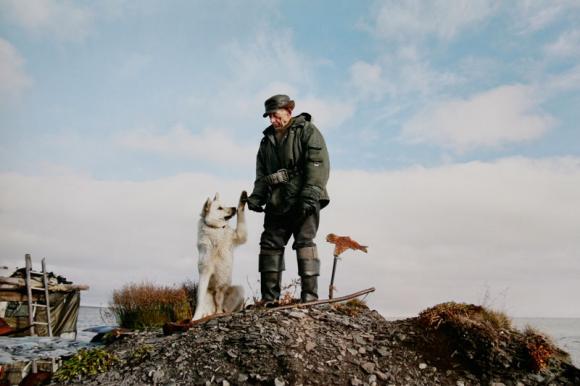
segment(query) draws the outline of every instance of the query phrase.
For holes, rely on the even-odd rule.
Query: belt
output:
[[[300,174],[298,170],[279,169],[279,170],[272,174],[268,175],[262,178],[270,185],[274,185],[282,183],[287,183],[291,179]]]

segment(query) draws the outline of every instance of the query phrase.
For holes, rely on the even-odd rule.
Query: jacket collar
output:
[[[302,113],[297,116],[292,118],[292,121],[288,129],[291,130],[304,125],[307,121],[311,121],[311,115],[307,113]],[[263,132],[264,135],[273,138],[275,131],[274,127],[270,124]]]

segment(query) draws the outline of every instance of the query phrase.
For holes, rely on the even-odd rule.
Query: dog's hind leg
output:
[[[224,303],[223,308],[226,313],[239,311],[243,308],[244,302],[244,290],[242,286],[231,286],[225,291]]]
[[[223,313],[224,311],[224,301],[225,291],[223,287],[218,287],[220,288],[217,288],[214,295],[215,307],[215,312],[218,313]]]

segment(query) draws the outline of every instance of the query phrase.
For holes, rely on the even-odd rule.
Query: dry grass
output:
[[[419,322],[428,327],[437,328],[443,323],[466,324],[471,324],[476,323],[492,330],[507,330],[511,329],[512,325],[511,319],[502,312],[491,310],[481,306],[471,304],[447,302],[422,311],[419,315]]]
[[[159,327],[168,322],[173,322],[191,318],[192,312],[188,295],[188,291],[185,286],[179,287],[159,286],[146,281],[139,284],[132,283],[125,285],[122,289],[113,291],[113,300],[110,307],[118,322],[121,327],[133,329],[143,329],[151,327]]]
[[[281,296],[279,302],[280,305],[288,305],[293,304],[298,302],[298,299],[296,299],[296,293],[300,285],[300,279],[294,279],[289,284],[282,286]]]
[[[197,291],[198,287],[197,283],[192,281],[188,279],[188,280],[183,283],[182,283],[181,287],[186,293],[192,315],[195,311],[197,304]]]
[[[352,317],[357,317],[362,311],[368,309],[366,302],[357,298],[356,298],[343,303],[336,303],[331,306],[339,313]]]

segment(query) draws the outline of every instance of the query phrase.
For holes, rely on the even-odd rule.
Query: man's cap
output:
[[[269,98],[264,102],[265,108],[265,112],[262,117],[265,117],[279,109],[284,108],[288,108],[291,110],[293,110],[295,106],[295,102],[287,95],[282,94],[278,94],[273,96]]]

